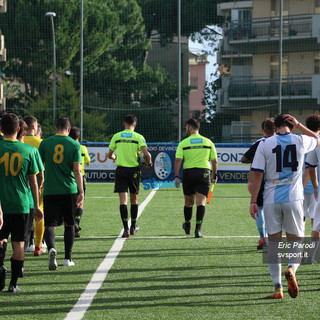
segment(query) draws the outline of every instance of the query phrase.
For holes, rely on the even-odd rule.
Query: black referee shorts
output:
[[[116,171],[115,172],[115,183],[114,192],[117,193],[127,193],[129,188],[130,193],[135,194],[139,194],[139,189],[140,185],[141,175],[140,167],[117,167]]]
[[[1,229],[0,230],[0,240],[7,239],[11,233],[11,241],[18,242],[23,242],[24,240],[25,232],[29,215],[27,214],[5,214],[4,212],[3,217],[3,225]]]
[[[45,226],[47,227],[60,226],[64,221],[68,225],[74,225],[75,214],[76,208],[76,202],[78,195],[77,193],[75,194],[51,195],[44,195],[44,216]]]
[[[207,197],[209,193],[211,181],[211,173],[209,169],[193,168],[189,169],[184,169],[183,172],[183,180],[182,178],[183,189],[184,195],[190,196],[196,193],[199,193],[204,195]]]

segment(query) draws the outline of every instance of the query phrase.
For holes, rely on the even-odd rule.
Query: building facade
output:
[[[280,33],[280,0],[226,1],[222,0],[218,7],[218,14],[224,16],[223,37],[219,44],[218,64],[226,66],[230,72],[222,78],[217,107],[218,112],[239,114],[238,120],[230,124],[229,132],[236,137],[244,137],[240,142],[252,140],[261,134],[260,125],[265,118],[275,116],[279,110],[279,65]],[[303,122],[308,115],[320,109],[320,0],[283,0],[282,82],[281,95],[281,111],[291,113]]]
[[[189,111],[190,109],[189,117],[199,118],[199,116],[205,107],[202,103],[204,97],[204,93],[206,82],[206,66],[209,62],[207,61],[205,56],[189,52],[189,85],[190,89],[189,100]]]

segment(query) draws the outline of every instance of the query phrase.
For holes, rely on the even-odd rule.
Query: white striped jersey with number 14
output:
[[[317,139],[313,137],[309,137],[304,135],[298,135],[290,133],[283,134],[277,133],[276,135],[268,138],[260,142],[253,161],[251,171],[257,171],[264,172],[265,185],[264,196],[264,204],[284,203],[299,200],[303,200],[302,169],[303,169],[305,153],[309,152],[317,147]]]

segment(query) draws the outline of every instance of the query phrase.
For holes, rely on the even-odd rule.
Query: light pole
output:
[[[53,46],[53,122],[55,126],[56,110],[56,58],[55,41],[54,22],[53,18],[56,17],[56,13],[54,12],[48,12],[44,15],[46,15],[46,17],[50,17],[51,21],[52,28]]]

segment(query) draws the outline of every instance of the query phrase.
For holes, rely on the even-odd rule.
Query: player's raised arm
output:
[[[316,138],[318,141],[318,147],[320,144],[320,139],[318,135],[314,132],[309,129],[301,123],[294,117],[292,115],[286,114],[284,116],[285,121],[289,122],[292,125],[296,128],[298,129],[304,134],[308,136]]]

